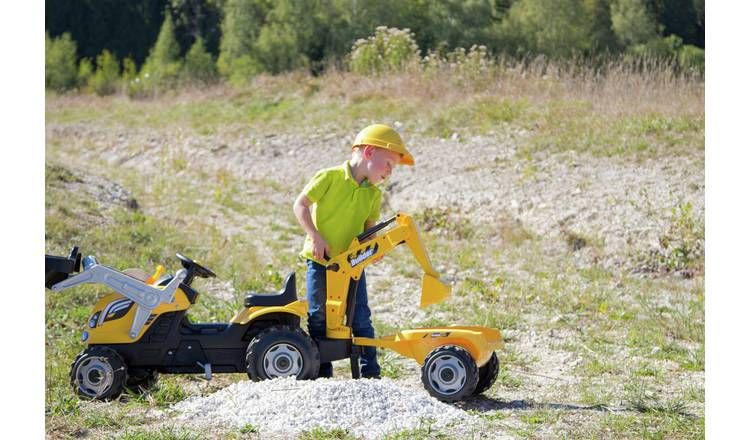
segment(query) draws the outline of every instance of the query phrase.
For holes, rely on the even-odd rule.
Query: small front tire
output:
[[[466,350],[457,346],[443,346],[435,349],[426,356],[422,369],[422,381],[425,388],[433,397],[445,402],[452,402],[462,400],[472,395],[478,383],[478,369],[474,360]]]
[[[75,393],[81,397],[90,399],[109,400],[116,398],[121,394],[127,381],[126,366],[121,356],[113,349],[101,346],[91,346],[78,355],[71,366],[70,381]]]
[[[248,376],[254,381],[283,377],[296,376],[297,380],[313,379],[317,377],[320,365],[320,358],[317,346],[309,336],[299,328],[282,325],[276,325],[262,331],[252,339],[247,348],[246,365]]]

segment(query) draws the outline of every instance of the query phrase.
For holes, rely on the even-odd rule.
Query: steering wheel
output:
[[[180,260],[184,268],[188,270],[193,269],[195,274],[199,277],[204,278],[216,277],[216,274],[212,271],[189,258],[179,253],[176,253],[176,257]]]

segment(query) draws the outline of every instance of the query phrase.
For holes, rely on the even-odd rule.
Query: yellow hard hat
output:
[[[370,145],[392,151],[401,155],[401,159],[399,163],[403,165],[414,165],[414,157],[408,152],[402,139],[398,132],[386,125],[382,124],[374,124],[365,128],[358,133],[351,148],[363,145]]]

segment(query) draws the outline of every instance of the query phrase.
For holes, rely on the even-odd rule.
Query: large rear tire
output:
[[[71,367],[70,380],[75,393],[81,397],[102,400],[110,400],[118,397],[122,392],[127,379],[126,366],[121,356],[113,349],[101,346],[93,346],[86,349],[76,357]]]
[[[429,394],[441,401],[450,402],[462,400],[472,395],[478,383],[478,369],[474,360],[466,350],[460,347],[448,345],[436,348],[428,354],[422,368],[422,382]]]
[[[155,370],[138,368],[129,368],[126,386],[131,392],[140,393],[150,390],[157,383],[159,374]]]
[[[473,395],[478,395],[488,390],[493,385],[497,378],[499,370],[499,362],[496,353],[493,352],[488,362],[483,366],[479,368],[479,379],[476,388],[473,393]]]
[[[320,355],[316,344],[301,328],[282,325],[275,325],[262,331],[252,339],[247,348],[246,361],[246,367],[248,375],[253,381],[257,381],[279,377],[296,376],[297,380],[313,379],[317,377],[320,365]]]

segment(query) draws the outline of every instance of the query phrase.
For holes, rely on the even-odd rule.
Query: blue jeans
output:
[[[326,322],[325,308],[326,296],[326,267],[311,260],[307,260],[307,273],[306,278],[308,309],[308,328],[310,336],[314,339],[325,338]],[[365,274],[364,270],[359,281],[351,281],[349,291],[356,288],[356,301],[353,321],[351,325],[354,336],[373,338],[375,334],[371,319],[371,312],[368,304]],[[380,375],[380,367],[377,360],[375,347],[362,347],[362,352],[360,358],[361,375],[364,377]],[[321,363],[319,377],[332,377],[332,363]]]

